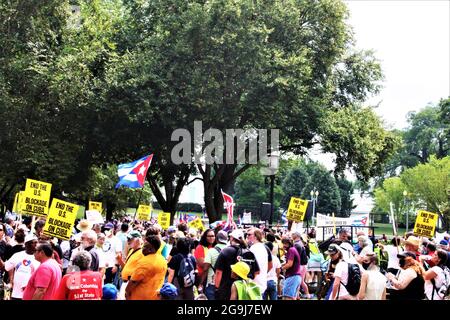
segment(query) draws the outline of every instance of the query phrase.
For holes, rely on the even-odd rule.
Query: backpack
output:
[[[250,273],[249,271],[248,277],[252,279],[254,278],[254,274],[256,270],[256,265],[257,263],[255,255],[248,248],[244,248],[238,247],[237,252],[236,261],[242,261],[246,263],[250,266]]]
[[[450,294],[450,269],[446,266],[440,266],[442,269],[444,273],[444,281],[441,287],[437,288],[436,286],[435,279],[431,279],[433,286],[432,300],[433,300],[435,292],[443,299],[446,301]]]
[[[294,245],[298,252],[300,257],[300,264],[303,265],[307,265],[308,263],[308,257],[304,246],[298,243],[297,243]]]
[[[182,260],[181,260],[178,272],[178,278],[180,286],[186,288],[191,287],[194,285],[195,281],[195,270],[194,265],[191,258],[190,254],[186,256],[183,256]]]
[[[361,272],[359,267],[358,264],[356,264],[348,263],[348,278],[347,285],[344,285],[345,289],[346,288],[350,295],[354,296],[358,294],[360,288],[361,282]]]
[[[238,300],[262,300],[262,296],[260,287],[254,282],[250,280],[247,281],[243,280],[238,280],[234,282],[238,293]]]

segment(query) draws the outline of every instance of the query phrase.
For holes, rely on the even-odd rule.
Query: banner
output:
[[[438,220],[438,214],[429,212],[423,210],[419,210],[417,216],[413,232],[414,232],[415,235],[420,236],[431,238],[435,236],[434,235],[436,224]]]
[[[318,226],[316,239],[319,241],[323,241],[334,235],[335,235],[336,229],[343,226],[353,226],[353,233],[356,234],[360,231],[364,232],[364,234],[368,235],[369,228],[364,228],[364,226],[369,226],[369,214],[356,215],[352,217],[346,218],[340,218],[324,215],[317,212],[317,228]],[[362,228],[358,228],[359,225]]]
[[[297,222],[303,221],[308,205],[308,201],[307,200],[303,200],[299,198],[291,197],[288,209],[287,215],[287,219],[290,220]]]
[[[39,181],[30,179],[27,179],[25,189],[22,209],[22,213],[33,215],[41,217],[44,217],[48,214],[51,189],[52,185],[49,183]]]
[[[43,230],[43,234],[52,237],[56,237],[60,239],[66,240],[70,240],[70,238],[78,210],[80,206],[67,202],[54,198],[45,224]]]
[[[150,219],[151,211],[152,207],[149,205],[139,205],[137,213],[138,217],[138,220],[145,221],[149,221]]]
[[[93,224],[102,224],[104,223],[104,219],[100,212],[96,210],[87,210],[86,212],[85,210],[86,218],[87,220]]]
[[[224,201],[224,207],[227,211],[227,219],[226,226],[231,226],[233,222],[233,213],[235,202],[234,204],[234,199],[229,195],[222,191],[221,190]]]
[[[102,213],[102,202],[99,202],[89,201],[89,210],[95,210],[101,213]]]
[[[170,213],[166,212],[160,212],[158,215],[158,224],[164,229],[168,229],[170,225]]]
[[[188,223],[188,226],[194,228],[198,230],[203,231],[205,230],[205,228],[202,221],[198,216],[196,219]]]

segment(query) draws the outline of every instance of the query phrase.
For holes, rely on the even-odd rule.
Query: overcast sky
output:
[[[438,1],[371,1],[351,0],[345,2],[349,8],[350,14],[349,24],[353,26],[357,47],[363,49],[374,49],[376,57],[380,60],[385,77],[383,90],[379,95],[371,99],[369,103],[376,104],[381,102],[377,112],[392,127],[401,129],[407,126],[406,115],[409,111],[416,111],[426,106],[429,102],[436,103],[441,99],[450,95],[450,1],[446,0]]]

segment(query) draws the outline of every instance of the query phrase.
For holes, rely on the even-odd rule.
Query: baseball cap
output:
[[[141,237],[141,233],[139,231],[135,230],[132,231],[127,234],[127,239],[130,240],[134,238],[135,240],[135,238],[139,238]]]
[[[240,229],[236,229],[234,230],[230,233],[230,237],[232,237],[236,239],[240,239],[244,238],[244,234],[242,230]]]
[[[217,242],[222,243],[227,243],[228,239],[228,235],[225,231],[221,230],[217,233]]]
[[[109,222],[104,225],[104,229],[112,229],[114,228],[114,224],[111,222]]]
[[[447,244],[448,246],[448,241],[444,239],[442,240],[441,240],[439,244],[442,245],[446,246]]]
[[[116,300],[118,291],[114,284],[108,283],[103,286],[103,291],[102,300]]]
[[[340,251],[340,247],[336,244],[330,244],[326,252],[325,253],[329,255],[335,254],[339,252]]]

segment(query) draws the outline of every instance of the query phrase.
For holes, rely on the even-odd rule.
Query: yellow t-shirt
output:
[[[143,256],[142,249],[138,249],[136,253],[132,248],[129,252],[126,263],[125,264],[121,273],[122,279],[126,282],[135,270],[138,262]]]
[[[164,283],[165,276],[167,271],[167,263],[161,254],[155,253],[144,256],[139,260],[135,269],[131,276],[131,281],[140,281],[133,293],[131,295],[130,300],[159,300],[159,297],[156,292],[161,288]]]

